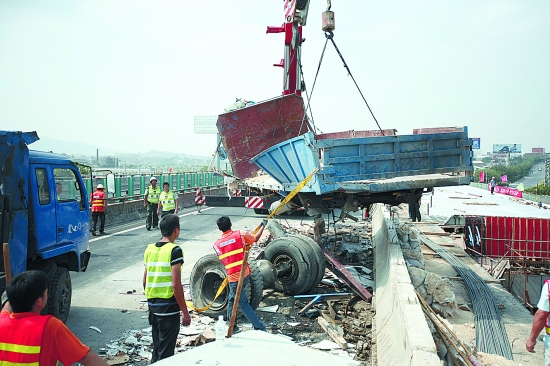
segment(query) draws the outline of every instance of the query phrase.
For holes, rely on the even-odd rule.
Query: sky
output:
[[[280,26],[283,22],[283,0],[201,1],[81,0],[77,1],[1,0],[0,6],[0,125],[3,130],[37,131],[39,136],[71,141],[121,152],[144,152],[155,150],[210,156],[216,148],[215,134],[194,134],[194,116],[215,116],[239,97],[256,102],[281,95],[283,70],[272,66],[283,58],[284,34],[265,34],[266,26]],[[336,25],[334,39],[382,129],[397,129],[398,134],[410,134],[414,128],[429,127],[468,126],[469,137],[481,138],[481,152],[491,151],[493,144],[520,144],[524,153],[543,146],[550,153],[550,21],[550,2],[543,0],[524,1],[504,0],[470,1],[396,1],[332,0]],[[333,47],[328,43],[311,101],[315,126],[322,132],[378,129],[376,124]],[[306,87],[311,89],[325,41],[321,25],[321,13],[326,10],[326,1],[311,0],[307,24],[303,29],[302,63]]]

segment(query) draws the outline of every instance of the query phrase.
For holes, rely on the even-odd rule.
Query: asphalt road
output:
[[[536,164],[533,168],[532,173],[518,181],[514,183],[517,184],[523,183],[525,188],[535,187],[537,184],[541,184],[544,182],[545,174],[545,168],[544,164]],[[540,168],[541,170],[538,169]]]
[[[161,236],[159,230],[146,231],[144,221],[127,223],[116,227],[105,227],[107,235],[93,238],[90,242],[91,257],[88,269],[85,273],[71,273],[73,293],[70,313],[67,325],[79,338],[83,343],[91,347],[96,352],[108,342],[122,337],[126,330],[149,328],[146,316],[147,305],[142,302],[145,298],[142,285],[143,271],[143,254],[147,245],[157,241]],[[221,215],[230,215],[234,229],[253,231],[266,215],[256,215],[253,211],[242,208],[205,208],[199,215],[194,207],[180,212],[181,234],[176,242],[182,246],[185,260],[182,277],[184,283],[188,282],[189,276],[195,262],[204,255],[213,253],[212,246],[220,233],[214,221]],[[91,326],[97,327],[101,333],[89,328]]]

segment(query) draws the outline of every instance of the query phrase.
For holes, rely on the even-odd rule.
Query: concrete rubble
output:
[[[264,297],[257,312],[266,325],[268,333],[280,335],[303,347],[310,347],[351,360],[356,360],[358,364],[369,365],[373,356],[372,322],[374,311],[371,305],[357,297],[317,302],[312,306],[310,314],[298,315],[298,311],[306,305],[308,300],[297,299],[269,290],[264,290]],[[368,220],[359,222],[339,223],[329,228],[329,232],[322,235],[321,241],[356,278],[367,289],[372,290],[374,280],[372,271],[373,255],[372,242],[370,238],[371,226]],[[151,328],[127,331],[118,339],[111,341],[99,352],[110,364],[147,364],[151,357],[152,343]],[[191,326],[181,328],[176,347],[176,353],[185,352],[215,340],[214,319],[198,314],[193,314]],[[344,292],[350,292],[335,274],[327,270],[323,283],[310,292],[322,294]],[[286,226],[282,224],[282,230],[312,236],[313,227],[307,224]],[[251,324],[243,323],[244,318],[239,321],[239,326],[244,332],[252,329]],[[254,248],[250,255],[257,255],[262,249]]]
[[[417,229],[413,228],[408,224],[404,224],[396,228],[397,235],[399,239],[405,261],[406,261],[412,283],[415,289],[426,301],[434,310],[438,314],[446,318],[451,317],[456,313],[458,306],[454,293],[450,288],[451,285],[448,280],[435,273],[430,272],[425,270],[425,260],[420,248],[420,241],[418,240]]]

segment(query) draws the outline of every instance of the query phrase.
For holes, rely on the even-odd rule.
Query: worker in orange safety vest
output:
[[[39,313],[46,306],[48,298],[48,277],[44,272],[34,270],[21,273],[13,278],[6,287],[7,301],[3,304],[0,316],[0,365],[39,366],[52,366],[57,365],[59,361],[66,365],[78,363],[88,366],[107,366],[108,364],[79,340],[60,320],[50,315],[43,316]]]
[[[105,219],[105,215],[107,207],[106,194],[104,191],[104,187],[102,184],[98,184],[96,190],[92,193],[91,198],[92,222],[92,227],[91,231],[94,236],[96,235],[96,229],[98,217],[100,221],[99,233],[104,234]]]
[[[257,241],[261,236],[265,225],[265,221],[261,226],[257,233],[253,236],[250,232],[233,231],[230,218],[226,216],[222,216],[217,221],[218,229],[224,234],[214,243],[214,249],[217,254],[220,261],[224,265],[229,283],[229,293],[228,300],[227,319],[229,320],[231,316],[241,269],[243,265],[244,255],[246,247],[251,245]],[[238,306],[243,314],[253,326],[255,330],[265,331],[266,329],[264,325],[252,308],[243,290],[240,296]],[[249,281],[249,276],[251,272],[250,268],[246,262],[246,265],[243,282],[243,289]]]

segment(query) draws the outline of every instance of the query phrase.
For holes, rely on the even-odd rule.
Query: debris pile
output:
[[[374,358],[372,321],[374,314],[374,310],[371,304],[354,295],[343,280],[327,269],[320,284],[314,288],[307,294],[293,296],[277,292],[272,289],[264,290],[263,298],[256,311],[270,333],[277,334],[292,340],[297,344],[326,351],[330,353],[348,357],[361,361],[362,365],[372,364]],[[371,292],[374,286],[372,267],[373,263],[372,231],[370,220],[347,223],[340,222],[330,227],[327,233],[321,234],[321,241],[330,251],[361,284]],[[109,364],[135,364],[144,365],[150,362],[152,346],[151,328],[145,329],[128,331],[120,338],[110,342],[99,352]],[[211,341],[215,340],[214,319],[200,314],[192,314],[191,326],[181,327],[175,352],[183,352]],[[271,236],[275,238],[286,233],[299,233],[313,237],[313,226],[308,223],[300,224],[291,223],[280,225],[281,232],[269,227]],[[244,331],[253,328],[240,313],[237,319],[238,327]],[[253,248],[250,256],[257,256],[253,253],[262,248]]]
[[[372,304],[362,300],[358,295],[350,298],[319,304],[316,308],[319,312],[318,322],[322,324],[326,321],[331,327],[327,325],[316,331],[322,332],[326,326],[326,333],[319,336],[329,336],[339,348],[338,353],[347,352],[350,356],[364,364],[370,364],[373,357],[372,319],[374,315]],[[320,241],[366,289],[372,292],[374,287],[373,264],[372,224],[370,220],[362,221],[352,222],[339,222],[329,227],[327,231],[321,234]],[[312,293],[323,293],[330,290],[349,291],[344,282],[331,272],[327,270],[326,275],[319,286],[313,289]],[[313,225],[303,224],[292,224],[282,225],[285,231],[301,233],[305,235],[314,236],[314,230]]]
[[[148,364],[151,359],[151,352],[153,348],[152,327],[139,330],[130,330],[126,332],[120,338],[110,342],[103,348],[99,350],[99,354],[105,361],[111,365],[128,364]],[[214,324],[215,320],[208,316],[193,314],[190,326],[181,327],[178,336],[176,344],[176,353],[184,352],[189,349],[215,340]]]
[[[132,330],[125,332],[121,338],[110,342],[103,348],[99,349],[99,354],[109,365],[116,365],[130,363],[138,363],[142,361],[149,361],[151,357],[152,344],[151,327],[140,330]]]
[[[449,288],[451,285],[448,280],[435,273],[424,270],[425,260],[420,247],[420,242],[416,231],[407,224],[401,226],[396,228],[397,235],[399,239],[405,261],[407,265],[412,284],[419,295],[423,297],[436,313],[441,315],[446,318],[452,316],[456,313],[458,307],[454,293]]]
[[[347,222],[339,222],[329,227],[327,231],[321,235],[320,240],[323,245],[332,252],[341,263],[347,265],[357,265],[372,269],[373,265],[372,225],[371,220],[346,223]],[[280,224],[286,232],[296,232],[313,237],[314,233],[313,225],[292,223],[286,224]]]

